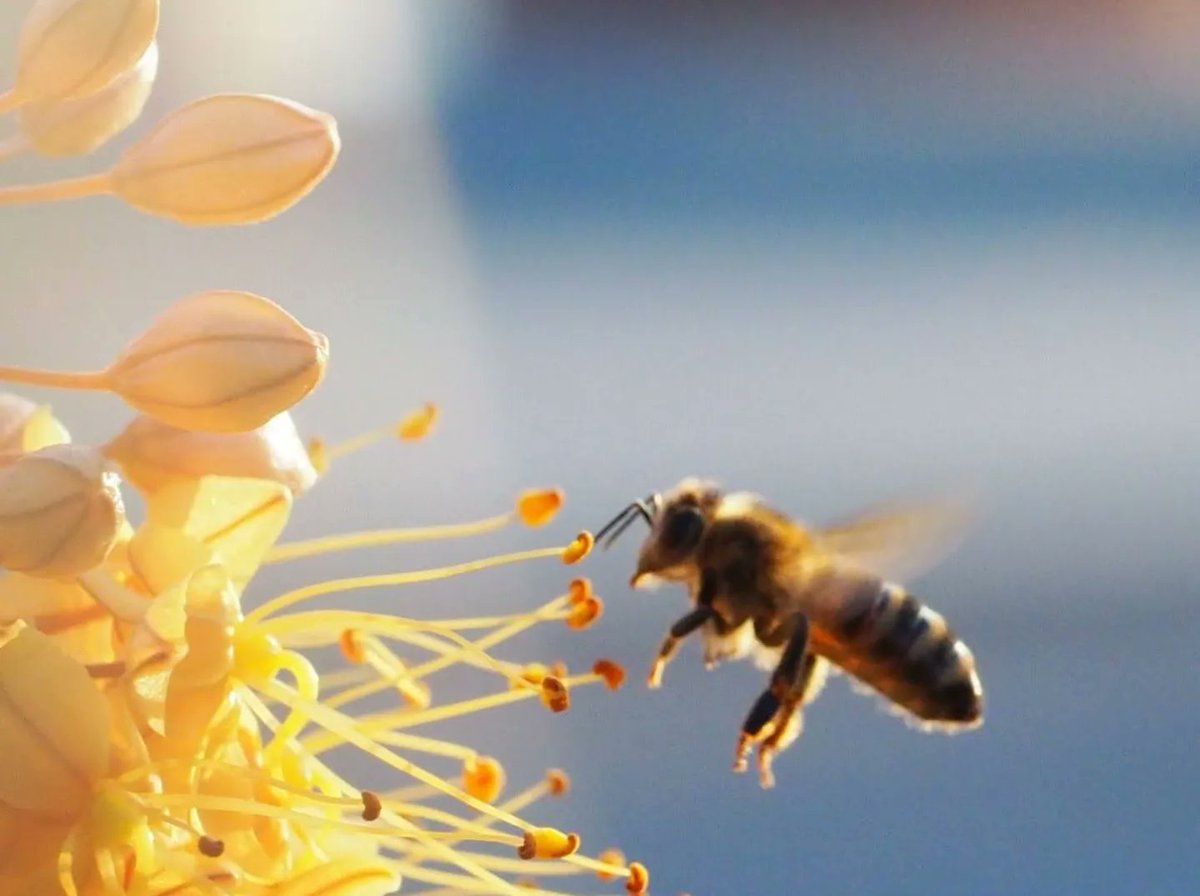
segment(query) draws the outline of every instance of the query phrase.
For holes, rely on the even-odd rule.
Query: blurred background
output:
[[[207,287],[245,288],[274,298],[333,342],[329,378],[295,413],[304,431],[338,439],[396,417],[427,398],[441,403],[445,418],[429,444],[377,447],[330,474],[295,510],[292,535],[469,519],[499,511],[526,485],[561,484],[570,501],[552,531],[314,561],[265,575],[256,596],[317,577],[419,566],[562,538],[603,523],[627,501],[694,473],[760,492],[796,517],[821,523],[883,500],[967,487],[985,496],[982,522],[952,559],[912,584],[974,647],[987,691],[987,725],[955,739],[917,734],[836,679],[808,714],[804,738],[778,761],[774,792],[728,772],[737,727],[765,677],[746,663],[706,673],[689,643],[657,693],[640,684],[663,631],[687,606],[682,592],[629,593],[635,537],[585,564],[608,608],[600,625],[580,635],[553,626],[501,655],[565,659],[577,668],[604,654],[627,664],[633,681],[620,694],[582,690],[564,717],[530,706],[443,729],[503,758],[517,784],[559,764],[575,779],[569,801],[540,807],[534,818],[579,829],[592,853],[613,842],[651,866],[655,893],[1191,893],[1200,885],[1200,597],[1195,565],[1200,496],[1200,6],[1191,0],[1093,2],[704,4],[210,0],[164,4],[159,84],[136,134],[187,99],[225,90],[275,93],[336,114],[345,146],[338,166],[312,196],[277,220],[252,228],[193,230],[140,216],[111,200],[0,210],[0,355],[6,363],[97,368],[169,301]],[[554,562],[372,598],[373,606],[435,616],[529,608],[561,591],[569,574]],[[115,399],[46,393],[82,441],[103,441],[127,416]],[[119,144],[81,162],[11,161],[0,172],[4,184],[81,172],[115,158]],[[11,71],[23,2],[0,7],[0,70]]]

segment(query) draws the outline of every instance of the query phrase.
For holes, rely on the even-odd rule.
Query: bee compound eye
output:
[[[663,533],[663,539],[666,546],[675,549],[684,549],[693,547],[699,540],[704,528],[704,518],[699,508],[692,506],[684,506],[671,511],[665,521]]]

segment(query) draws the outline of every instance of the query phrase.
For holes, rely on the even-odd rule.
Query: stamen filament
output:
[[[552,547],[509,553],[448,566],[408,572],[355,577],[331,580],[302,587],[278,596],[251,611],[246,618],[248,622],[258,622],[287,608],[319,596],[346,591],[421,583],[449,578],[498,566],[513,564],[526,561],[561,556],[562,547]],[[0,379],[2,379],[3,368],[0,368]]]
[[[271,550],[263,564],[277,563],[299,558],[335,552],[394,544],[441,540],[472,536],[497,531],[514,520],[515,514],[511,512],[468,523],[406,528],[371,530],[280,544]]]
[[[37,184],[20,185],[0,188],[0,206],[15,204],[58,201],[112,193],[114,188],[110,171],[97,174]],[[67,388],[102,388],[94,386],[67,386]]]
[[[382,746],[365,733],[355,720],[324,705],[303,699],[297,692],[272,680],[263,684],[263,688],[269,695],[285,704],[301,706],[316,723],[389,766],[431,786],[443,794],[462,802],[479,812],[495,816],[500,820],[522,831],[530,830],[529,826],[518,818],[487,804]]]
[[[491,669],[506,677],[509,670],[468,639],[454,631],[423,620],[397,616],[388,616],[360,611],[341,611],[333,610],[291,614],[266,620],[259,625],[263,632],[277,637],[296,632],[320,632],[325,638],[318,643],[329,643],[328,637],[334,632],[339,634],[347,629],[357,630],[361,629],[386,635],[417,630],[435,633],[459,645],[460,649],[474,653]]]

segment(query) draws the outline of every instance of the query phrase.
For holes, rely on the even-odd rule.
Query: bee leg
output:
[[[770,747],[764,746],[770,755],[776,752],[783,734],[800,703],[797,693],[802,692],[810,680],[814,663],[805,663],[809,628],[807,618],[797,614],[793,632],[767,687],[753,705],[743,724],[735,749],[734,772],[745,772],[751,746],[767,724],[777,718],[772,734],[779,733],[779,737]],[[770,780],[770,757],[766,758],[766,775],[763,782]],[[760,775],[762,775],[763,761],[760,753]]]
[[[807,653],[803,659],[798,679],[781,702],[781,706],[774,719],[771,733],[761,743],[758,754],[758,767],[761,787],[768,789],[774,785],[774,776],[771,768],[775,755],[785,749],[800,736],[803,726],[802,708],[809,698],[809,692],[815,679],[813,674],[818,660],[815,654]]]
[[[665,667],[675,653],[681,640],[702,626],[713,617],[714,611],[710,605],[700,605],[674,623],[669,630],[661,645],[648,677],[648,686],[657,689],[661,684],[662,677]]]

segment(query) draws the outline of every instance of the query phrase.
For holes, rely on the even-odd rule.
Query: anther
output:
[[[379,818],[383,807],[379,795],[372,791],[368,790],[361,791],[361,798],[363,805],[362,818],[366,821],[373,821]]]
[[[585,577],[579,577],[574,579],[569,583],[568,590],[568,599],[570,604],[574,606],[584,602],[588,599],[593,596],[592,584],[589,578]]]
[[[572,565],[582,560],[590,553],[594,546],[594,537],[590,532],[583,530],[576,537],[563,551],[561,556],[564,563],[568,565]]]
[[[554,828],[542,827],[525,832],[522,845],[518,848],[518,856],[525,860],[538,859],[558,859],[571,855],[579,849],[580,837],[574,833],[565,833]]]
[[[649,872],[641,862],[631,862],[628,868],[629,872],[629,876],[626,885],[627,891],[634,896],[641,896],[647,892],[649,884]]]
[[[564,795],[569,790],[570,784],[570,780],[568,775],[562,769],[551,769],[547,771],[546,781],[550,794],[556,797]]]
[[[413,441],[425,438],[431,431],[439,415],[439,407],[433,403],[426,403],[423,407],[412,413],[399,423],[396,429],[396,435],[401,439],[407,441]]]
[[[224,853],[225,845],[222,840],[207,835],[203,835],[198,838],[197,845],[200,852],[205,856],[211,858],[215,858],[219,857]]]
[[[621,687],[625,679],[625,672],[622,666],[610,659],[599,659],[593,664],[592,672],[602,677],[608,688],[615,691]]]
[[[489,804],[494,803],[503,789],[506,781],[506,776],[502,765],[493,758],[484,755],[465,760],[463,770],[463,789],[473,797]]]
[[[358,639],[358,634],[356,630],[348,628],[342,631],[338,641],[340,649],[348,661],[357,664],[361,664],[365,659],[365,654]]]
[[[603,603],[601,599],[596,597],[589,597],[583,601],[575,604],[565,620],[568,627],[578,630],[584,629],[600,618],[603,612]]]
[[[539,527],[545,525],[551,521],[561,507],[564,501],[564,494],[560,489],[550,488],[549,489],[529,490],[524,492],[518,497],[517,508],[518,514],[523,522],[529,527]]]
[[[569,692],[566,686],[560,679],[549,675],[541,680],[541,700],[552,712],[559,713],[566,711],[569,707]]]

